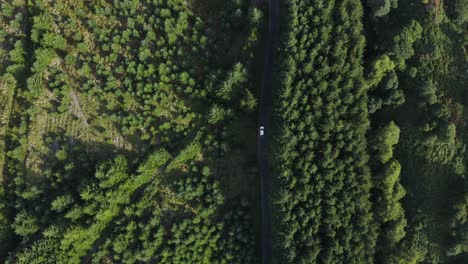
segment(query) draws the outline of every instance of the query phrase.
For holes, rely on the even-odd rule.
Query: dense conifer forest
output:
[[[468,132],[468,0],[175,0],[1,0],[0,5],[0,263],[72,263],[271,264],[261,257],[271,252],[272,264],[468,264]],[[271,241],[264,240],[262,225],[271,222]],[[265,197],[271,196],[271,219],[265,219]],[[272,125],[261,122],[262,111],[271,111]],[[262,87],[273,94],[270,109]],[[271,14],[271,5],[279,5],[280,14]],[[266,155],[260,151],[261,141],[268,146]],[[272,30],[273,21],[279,23],[279,32]],[[271,175],[271,183],[265,184],[264,174]],[[267,72],[269,63],[273,63],[273,72]]]

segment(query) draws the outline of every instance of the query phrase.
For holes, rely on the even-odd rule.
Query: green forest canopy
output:
[[[0,262],[13,263],[260,263],[260,191],[257,163],[257,117],[261,98],[262,68],[269,15],[266,1],[231,0],[222,2],[207,0],[45,1],[7,0],[0,2],[0,232]],[[468,193],[465,114],[468,61],[468,2],[464,0],[293,0],[280,2],[280,42],[274,42],[274,126],[267,131],[273,180],[273,263],[432,263],[465,263],[468,258]]]

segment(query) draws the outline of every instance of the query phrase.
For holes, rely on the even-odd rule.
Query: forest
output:
[[[0,24],[1,128],[0,259],[5,263],[257,263],[254,210],[256,205],[255,154],[249,143],[255,140],[255,132],[240,140],[232,135],[233,131],[253,129],[254,118],[252,114],[257,104],[254,74],[256,50],[263,23],[263,11],[247,1],[232,1],[227,5],[217,5],[200,1],[161,0],[99,1],[39,1],[9,0],[1,2]],[[239,182],[252,184],[243,187]]]
[[[436,0],[383,1],[371,0],[362,1],[346,0],[316,1],[292,0],[284,4],[277,79],[274,153],[275,196],[274,209],[276,263],[466,263],[468,258],[466,154],[466,118],[463,113],[467,104],[468,36],[468,2],[463,0],[448,1]]]
[[[53,263],[282,264],[468,264],[468,132],[468,29],[468,0],[121,0],[1,0],[0,9],[0,263]],[[271,83],[271,110],[263,88]],[[263,111],[271,111],[271,126],[261,121],[266,115]],[[271,242],[265,232],[264,223],[271,223]],[[261,156],[260,144],[267,144],[266,156]],[[272,13],[272,5],[279,5],[279,14]],[[265,210],[271,210],[271,218],[266,219]],[[264,258],[271,253],[271,263]],[[277,22],[280,30],[271,28]]]

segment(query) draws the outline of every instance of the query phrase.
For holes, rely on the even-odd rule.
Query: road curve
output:
[[[268,31],[265,37],[265,46],[264,61],[260,94],[259,113],[259,127],[264,126],[265,132],[265,136],[259,136],[257,153],[258,157],[258,162],[261,190],[261,252],[262,264],[272,264],[272,213],[271,197],[272,181],[272,177],[270,173],[269,155],[268,150],[269,150],[268,143],[271,139],[271,123],[273,108],[273,84],[274,48],[274,42],[278,40],[279,26],[279,0],[268,0],[269,17],[268,26]]]

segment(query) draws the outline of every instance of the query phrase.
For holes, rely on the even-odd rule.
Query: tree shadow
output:
[[[85,142],[77,138],[50,133],[45,136],[46,139],[45,145],[49,150],[40,156],[42,164],[40,170],[34,169],[30,167],[25,163],[23,172],[24,176],[15,176],[21,178],[17,187],[16,196],[34,198],[36,191],[41,199],[36,200],[35,203],[45,203],[41,206],[31,205],[31,207],[46,207],[50,205],[49,202],[61,195],[66,195],[70,194],[78,198],[79,194],[83,187],[94,180],[97,167],[102,163],[110,160],[119,155],[125,156],[129,161],[130,166],[136,162],[136,153],[116,146],[110,143],[96,142]],[[26,204],[30,202],[25,201]]]

